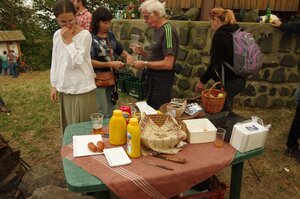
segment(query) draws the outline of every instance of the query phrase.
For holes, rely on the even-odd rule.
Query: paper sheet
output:
[[[102,141],[102,136],[97,134],[98,135],[83,135],[73,136],[73,156],[76,157],[86,156],[103,154],[103,152],[93,152],[89,150],[88,145],[89,142],[93,142],[96,146],[98,141]]]
[[[145,112],[146,115],[157,114],[157,111],[150,106],[144,101],[140,102],[137,102],[136,105],[139,109],[141,113]]]
[[[127,154],[126,153],[123,147],[116,147],[114,148],[104,149],[104,153],[106,158],[108,162],[111,167],[118,166],[126,165],[131,163],[131,161]]]

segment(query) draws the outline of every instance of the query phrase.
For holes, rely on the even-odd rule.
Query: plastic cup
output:
[[[93,129],[93,134],[102,134],[103,119],[104,115],[100,113],[94,113],[90,115],[91,120]]]
[[[224,128],[217,128],[216,136],[215,141],[215,146],[220,148],[221,147],[223,146],[224,142],[225,135],[226,131]]]
[[[140,35],[135,34],[131,34],[131,44],[138,44],[139,43]]]

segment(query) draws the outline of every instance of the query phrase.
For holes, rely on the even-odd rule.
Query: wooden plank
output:
[[[221,6],[221,0],[215,0],[215,4],[214,7],[218,7]]]
[[[280,11],[281,7],[281,1],[283,0],[275,0],[275,8],[271,10],[277,11]]]
[[[239,9],[245,9],[245,1],[247,0],[241,0],[239,5]]]
[[[172,4],[171,8],[176,9],[176,0],[172,0]]]
[[[223,0],[222,2],[222,6],[220,7],[224,8],[228,8],[228,0]]]
[[[300,0],[294,0],[293,5],[291,10],[294,11],[298,12],[296,11],[298,11],[299,14],[300,10],[300,6],[299,3],[300,5]]]
[[[237,0],[234,0],[233,3],[232,9],[240,9],[239,2],[241,1]]]
[[[286,3],[286,10],[288,11],[292,10],[292,7],[295,0],[291,0],[287,2]]]
[[[176,0],[176,7],[177,9],[181,9],[181,4],[180,0]]]
[[[257,0],[251,0],[250,3],[251,1],[250,9],[257,9],[257,4],[256,6]]]
[[[263,4],[264,3],[263,0],[257,0],[256,3],[257,1],[257,5],[256,5],[258,10],[263,10],[264,9]]]
[[[233,9],[233,1],[235,0],[228,0],[228,7],[229,9]]]
[[[251,0],[246,0],[245,3],[245,9],[251,9]]]
[[[186,1],[187,0],[181,0],[180,3],[181,1],[180,7],[183,8],[187,8],[185,7]]]
[[[273,9],[274,11],[275,7],[276,0],[270,0],[270,7],[272,11]],[[268,7],[268,4],[267,5]]]
[[[199,8],[202,8],[202,0],[197,0],[197,4],[195,5]]]
[[[166,8],[171,8],[172,4],[172,0],[166,0]]]
[[[186,3],[186,8],[190,8],[191,6],[191,1],[193,0],[187,0]]]
[[[289,1],[284,1],[281,0],[281,4],[280,9],[282,11],[287,11],[287,5]],[[291,3],[292,0],[290,0]]]

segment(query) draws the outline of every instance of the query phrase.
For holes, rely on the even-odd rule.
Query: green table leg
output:
[[[110,199],[110,195],[109,191],[102,191],[100,192],[96,192],[96,199]]]
[[[242,182],[243,171],[244,161],[241,162],[233,165],[232,164],[231,175],[230,190],[230,194],[229,198],[232,199],[239,199],[240,197],[241,188]]]

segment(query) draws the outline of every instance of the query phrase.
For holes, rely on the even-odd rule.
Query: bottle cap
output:
[[[139,124],[138,123],[138,119],[136,118],[130,118],[129,123],[133,125]]]
[[[122,111],[117,109],[118,110],[114,110],[113,113],[113,115],[117,116],[121,116],[122,115]]]

